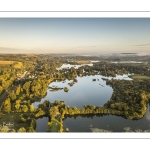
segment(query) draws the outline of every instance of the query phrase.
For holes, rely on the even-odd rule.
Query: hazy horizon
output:
[[[150,46],[150,28],[149,30],[150,22],[150,18],[0,18],[0,53],[62,53],[79,53],[88,54],[92,53],[96,54],[115,53],[134,53],[149,54]]]

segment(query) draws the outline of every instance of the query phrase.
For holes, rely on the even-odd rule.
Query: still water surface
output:
[[[148,107],[147,111],[143,118],[142,118],[138,120],[132,120],[126,119],[120,116],[110,115],[100,116],[102,115],[97,116],[99,115],[78,116],[68,117],[64,119],[63,124],[64,130],[64,132],[66,128],[69,128],[69,132],[150,132],[150,108]],[[47,127],[48,117],[38,118],[37,121],[36,132],[45,132],[47,131]]]
[[[98,106],[103,105],[110,99],[113,92],[113,90],[110,86],[106,85],[106,81],[101,78],[105,77],[100,75],[96,75],[94,76],[77,77],[78,82],[76,83],[72,86],[71,87],[67,84],[73,80],[67,80],[64,82],[59,82],[57,81],[50,84],[49,86],[64,88],[65,86],[69,87],[69,91],[68,92],[64,92],[64,90],[57,91],[53,92],[48,89],[46,97],[40,100],[42,101],[39,102],[35,102],[34,105],[36,107],[45,100],[49,100],[54,103],[54,100],[58,100],[65,101],[67,105],[71,106],[75,106],[79,108],[81,108],[86,104]],[[146,114],[142,119],[138,120],[132,120],[126,119],[122,117],[113,115],[99,116],[94,115],[94,116],[89,115],[87,116],[80,116],[68,117],[63,121],[64,129],[67,127],[69,128],[70,132],[127,132],[125,131],[130,132],[132,131],[137,132],[143,131],[147,132],[150,128],[150,112],[148,107]],[[48,117],[42,117],[44,118],[37,119],[37,123],[36,132],[45,132],[47,131],[47,127]],[[133,80],[128,77],[128,75],[117,75],[116,79],[120,79],[131,80]],[[94,82],[93,79],[97,79]]]
[[[111,115],[99,116],[93,115],[95,116],[87,116],[83,117],[79,116],[75,117],[71,117],[71,118],[68,117],[63,121],[64,129],[65,132],[66,127],[69,128],[70,132],[137,132],[135,131],[139,132],[142,131],[149,132],[150,130],[150,119],[149,121],[150,111],[148,107],[146,114],[142,119],[138,120],[132,120],[126,119],[120,116]],[[148,130],[149,130],[149,131],[145,131]]]
[[[34,107],[37,108],[39,104],[43,103],[45,100],[49,100],[52,102],[56,101],[54,100],[64,101],[67,103],[65,104],[72,107],[75,106],[81,108],[86,104],[98,106],[103,105],[110,99],[113,92],[113,89],[108,85],[106,85],[106,81],[101,78],[106,78],[106,76],[96,75],[95,76],[91,76],[77,77],[78,82],[73,85],[74,86],[69,86],[68,82],[69,83],[73,81],[71,80],[66,80],[65,82],[59,81],[53,82],[48,86],[50,87],[54,87],[61,88],[68,87],[69,89],[69,91],[68,92],[64,92],[64,90],[54,91],[47,90],[47,94],[40,102],[36,102],[34,103]],[[113,79],[118,79],[133,80],[129,78],[128,75],[118,75]],[[107,77],[108,79],[111,79],[113,77]],[[96,79],[96,81],[93,81],[93,79]]]

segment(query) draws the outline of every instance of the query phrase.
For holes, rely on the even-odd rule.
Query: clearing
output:
[[[9,65],[14,63],[14,61],[0,61],[0,64]]]
[[[134,79],[150,79],[150,76],[140,75],[137,74],[129,76]]]
[[[92,62],[88,60],[77,60],[79,61],[75,61],[76,63],[80,65],[81,64],[90,64]]]
[[[14,64],[14,68],[22,68],[23,67],[23,63],[22,62],[10,61],[0,61],[0,65],[9,65]]]

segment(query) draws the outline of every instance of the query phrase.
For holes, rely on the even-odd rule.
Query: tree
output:
[[[10,100],[15,100],[16,99],[16,95],[13,90],[12,93],[9,94],[9,97],[12,99]]]
[[[27,121],[26,117],[25,119],[22,113],[19,117],[19,121],[22,122],[26,122]]]
[[[19,111],[20,107],[21,100],[16,100],[15,109],[17,112]]]
[[[27,130],[27,132],[35,132],[34,128],[32,127],[28,127]]]
[[[34,112],[34,105],[32,103],[30,106],[30,112]]]
[[[75,68],[73,67],[71,67],[70,70],[71,73],[76,72]]]
[[[23,86],[24,91],[25,90],[28,95],[30,90],[30,85],[31,81],[26,82]]]
[[[45,111],[44,111],[40,108],[39,108],[37,113],[35,115],[36,119],[37,118],[41,116],[44,116],[46,114]]]
[[[21,89],[20,85],[19,85],[16,90],[16,95],[19,95],[21,90]]]
[[[31,119],[30,126],[31,127],[34,129],[36,128],[36,120],[35,119]]]
[[[16,132],[26,132],[26,129],[23,127],[22,127]]]
[[[16,103],[15,106],[16,112],[17,110],[17,113],[20,108],[20,103]]]
[[[0,86],[0,94],[1,94],[3,90],[2,86]]]
[[[22,108],[23,113],[24,112],[27,112],[28,110],[27,104],[26,106],[25,104]]]
[[[0,128],[0,132],[8,132],[9,130],[8,126],[2,126],[4,127]]]
[[[69,128],[66,128],[66,132],[69,132]]]
[[[11,109],[11,107],[10,98],[8,98],[4,101],[3,106],[4,113],[5,112],[10,113]]]
[[[69,91],[69,88],[68,87],[64,87],[64,91],[67,92]]]

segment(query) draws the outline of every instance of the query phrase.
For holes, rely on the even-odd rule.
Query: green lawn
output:
[[[75,62],[79,64],[79,65],[82,64],[90,64],[91,61],[87,60],[79,60]]]
[[[8,124],[10,121],[10,123],[14,123],[14,127],[11,127],[17,131],[18,129],[22,127],[26,128],[29,127],[29,122],[21,123],[20,123],[18,119],[20,114],[22,113],[11,113],[9,114],[5,114],[0,116],[0,124],[2,124],[4,122]]]
[[[54,120],[50,120],[52,121],[48,123],[49,128],[49,132],[59,132],[60,130],[60,126],[63,124],[57,119],[52,119]]]
[[[150,76],[141,75],[135,74],[136,75],[132,75],[131,78],[136,79],[150,79]]]

